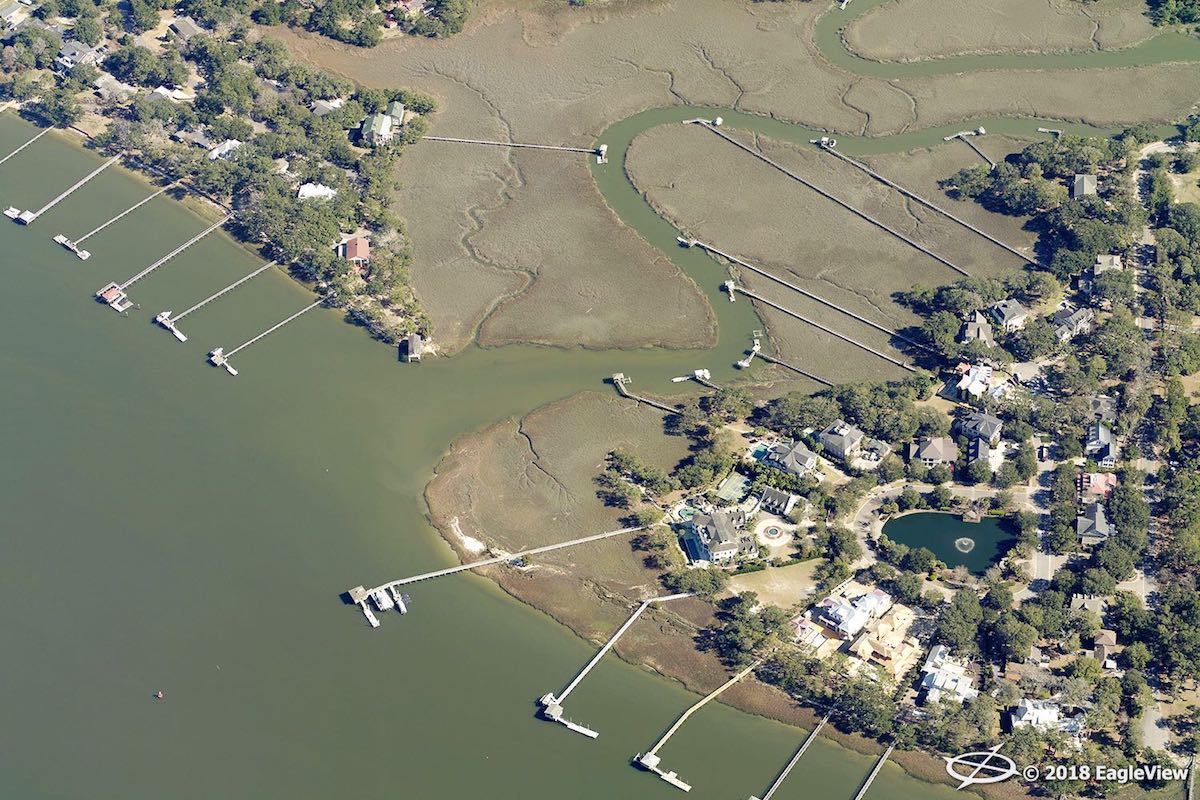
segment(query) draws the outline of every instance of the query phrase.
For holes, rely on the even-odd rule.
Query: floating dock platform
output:
[[[79,247],[76,243],[71,241],[64,234],[58,234],[53,237],[53,241],[59,244],[73,253],[82,260],[87,260],[90,256],[90,252]]]

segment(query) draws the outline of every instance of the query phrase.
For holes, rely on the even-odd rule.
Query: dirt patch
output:
[[[1072,0],[1013,0],[1000,4],[977,0],[895,0],[870,10],[847,25],[843,35],[851,50],[866,58],[888,61],[922,60],[972,54],[1070,52],[1118,49],[1146,40],[1156,32],[1146,13],[1146,5],[1140,0],[1110,0],[1087,4]]]

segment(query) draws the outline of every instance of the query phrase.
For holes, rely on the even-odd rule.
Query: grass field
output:
[[[1108,0],[1088,4],[1073,0],[1010,0],[1000,4],[983,0],[893,0],[854,19],[842,34],[849,47],[863,57],[879,60],[904,61],[987,53],[1068,52],[1128,47],[1150,37],[1156,31],[1146,13],[1147,5],[1141,0]]]

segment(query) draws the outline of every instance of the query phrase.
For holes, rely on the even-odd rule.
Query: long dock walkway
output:
[[[928,352],[934,352],[922,343],[909,338],[896,331],[800,287],[764,269],[697,239],[685,239],[681,236],[679,242],[686,247],[698,247],[708,252],[719,256],[757,274],[767,278],[825,306],[845,315],[874,329],[887,334]]]
[[[894,741],[884,752],[876,763],[872,771],[868,776],[853,800],[863,800],[874,781],[897,745]]]
[[[209,357],[210,362],[217,366],[223,367],[232,375],[238,375],[237,371],[228,361],[237,353],[254,344],[298,318],[304,314],[326,302],[331,297],[327,295],[320,298],[229,351],[225,352],[223,348],[219,347],[210,352]]]
[[[821,145],[821,149],[854,166],[882,183],[938,213],[996,245],[1006,250],[1031,265],[1042,268],[1043,266],[1039,261],[954,214],[950,211],[882,175],[866,164],[842,153],[830,145]],[[964,141],[971,142],[964,137]]]
[[[37,133],[32,138],[20,145],[11,152],[0,159],[0,164],[2,164],[19,153],[45,135],[53,128],[46,128]]]
[[[118,155],[106,161],[73,184],[36,211],[25,211],[16,220],[22,223],[28,225],[51,209],[75,191],[83,186],[106,169],[119,161],[122,156]]]
[[[989,167],[995,167],[996,165],[995,161],[971,141],[970,137],[964,136],[958,136],[959,139],[964,142],[988,163]]]
[[[272,260],[227,286],[200,301],[184,311],[176,315],[172,315],[170,311],[161,312],[155,319],[163,328],[169,331],[182,342],[187,342],[187,337],[178,329],[177,324],[184,318],[252,279],[275,265],[278,261]]]
[[[118,288],[122,291],[144,278],[176,256],[224,224],[230,219],[232,215],[226,215],[221,220],[202,231],[150,265],[129,278],[125,282],[118,284]]]
[[[922,253],[961,274],[970,277],[969,272],[948,259],[936,253],[878,219],[814,184],[781,164],[724,132],[710,122],[703,120],[695,120],[695,122],[727,141],[815,192],[849,211],[862,219],[892,235]]]
[[[78,245],[115,223],[166,192],[175,186],[174,182],[162,188],[131,206],[122,211],[112,218],[74,240],[73,244]]]
[[[611,382],[616,386],[617,390],[622,396],[644,404],[669,414],[674,415],[679,413],[678,409],[668,405],[634,393],[630,392],[625,385],[628,381],[622,373],[616,373],[611,378]]]
[[[768,299],[757,293],[743,287],[734,285],[733,290],[741,293],[821,330],[833,336],[911,372],[916,372],[915,368],[908,364],[853,338],[832,329],[795,311]]]
[[[775,793],[783,783],[810,745],[816,738],[834,712],[830,711],[818,723],[813,729],[761,798],[752,795],[749,800],[770,800]]]
[[[366,591],[370,594],[380,590],[389,590],[396,587],[455,574],[464,571],[513,561],[522,557],[556,550],[644,530],[648,526],[633,526],[548,545],[527,549],[516,553],[499,556],[391,581]]]
[[[432,136],[422,136],[423,140],[502,147],[568,152],[578,152],[596,155],[599,163],[605,163],[606,159],[607,145],[592,148],[539,144],[492,140],[488,140],[454,137]]]
[[[769,354],[759,351],[757,355],[760,359],[783,367],[811,380],[815,381],[823,385],[831,387],[835,385],[833,382],[802,369],[790,363]]]
[[[598,736],[598,732],[563,718],[563,704],[567,698],[604,656],[627,631],[649,606],[656,603],[662,603],[693,596],[693,593],[679,593],[645,600],[637,608],[564,689],[556,696],[549,692],[538,700],[543,706],[542,714],[548,719],[562,724],[574,731],[593,738]]]
[[[674,723],[648,752],[636,756],[634,761],[683,791],[690,791],[691,786],[682,781],[674,772],[663,773],[659,766],[661,759],[657,753],[694,713],[744,678],[763,662],[759,659],[736,674],[723,684],[687,709]]]

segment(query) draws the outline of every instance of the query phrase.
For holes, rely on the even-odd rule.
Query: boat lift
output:
[[[187,336],[180,331],[176,324],[182,319],[250,280],[275,265],[278,261],[272,260],[215,293],[197,303],[180,314],[173,316],[171,310],[163,311],[155,316],[155,322],[171,333],[181,342],[187,342]]]
[[[220,346],[209,352],[209,362],[215,366],[222,367],[231,375],[236,376],[240,373],[228,361],[238,352],[250,346],[291,322],[310,310],[326,302],[332,295],[322,297],[247,341],[227,352]]]
[[[128,287],[147,276],[171,259],[221,226],[230,219],[232,215],[227,215],[219,221],[177,247],[169,253],[128,279],[122,283],[111,282],[96,292],[97,301],[107,304],[119,313],[123,313],[135,305],[128,298],[126,291]]]

